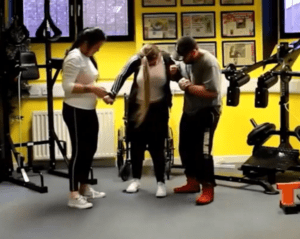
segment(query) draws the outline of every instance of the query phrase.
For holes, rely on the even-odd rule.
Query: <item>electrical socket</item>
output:
[[[65,93],[63,89],[61,84],[56,84],[55,86],[54,84],[53,91],[53,96],[56,97],[64,97]]]
[[[30,87],[29,91],[30,95],[30,97],[36,97],[41,96],[41,90],[40,85],[36,84],[32,84]]]
[[[41,92],[43,96],[47,95],[47,86],[46,85],[42,85],[41,88]]]

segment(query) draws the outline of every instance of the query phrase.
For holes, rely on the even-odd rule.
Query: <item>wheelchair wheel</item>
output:
[[[170,179],[170,175],[172,166],[174,163],[174,154],[173,137],[172,130],[173,129],[169,128],[168,138],[166,139],[165,146],[165,156],[166,160],[165,165],[165,173],[166,175],[168,180]]]
[[[125,149],[123,140],[119,136],[120,132],[119,131],[121,130],[118,130],[118,140],[117,157],[117,165],[119,172],[121,168],[124,163],[124,159]]]
[[[122,165],[123,167],[124,161],[124,151],[125,151],[124,149],[123,142],[118,142],[119,147],[118,145],[117,159],[117,163],[118,171],[120,172]]]
[[[165,167],[165,173],[168,180],[170,179],[171,167],[171,162],[169,161],[167,161]]]
[[[124,164],[125,148],[123,138],[122,131],[120,128],[118,131],[118,140],[117,157],[117,165],[119,173],[120,175],[120,172],[121,168]]]
[[[126,162],[121,168],[120,172],[120,176],[123,181],[127,181],[130,175],[131,171],[131,165],[127,160]]]

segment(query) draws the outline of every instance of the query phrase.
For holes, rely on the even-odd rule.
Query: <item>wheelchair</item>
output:
[[[118,134],[117,155],[117,164],[119,176],[123,181],[127,181],[130,176],[131,172],[131,168],[130,143],[126,135],[126,131],[128,120],[128,95],[124,94],[125,113],[123,118],[124,122],[124,126],[120,127],[118,130]],[[170,179],[171,168],[174,164],[174,152],[173,133],[171,128],[169,126],[168,131],[168,135],[165,141],[164,151],[165,155],[165,173],[168,180]],[[147,146],[146,149],[147,151]]]

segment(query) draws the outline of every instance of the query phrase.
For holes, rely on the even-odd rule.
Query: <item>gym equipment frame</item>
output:
[[[124,122],[124,126],[118,129],[118,137],[117,160],[117,166],[119,171],[119,175],[123,181],[127,181],[131,173],[131,164],[130,147],[130,143],[128,139],[126,131],[128,123],[128,97],[125,93],[124,96],[124,116],[123,118]],[[170,175],[171,169],[174,165],[174,150],[173,135],[172,130],[169,126],[168,132],[168,136],[165,140],[165,173],[167,177],[167,179],[170,179]]]
[[[5,32],[1,27],[0,32],[0,47],[2,59],[4,59],[0,67],[0,181],[8,181],[41,193],[45,193],[48,192],[48,188],[44,186],[44,181],[42,173],[38,169],[33,167],[31,160],[28,160],[28,165],[24,167],[24,157],[15,148],[27,146],[28,158],[32,158],[32,143],[14,144],[10,134],[10,100],[12,93],[12,88],[16,86],[12,83],[17,79],[18,85],[18,91],[21,91],[21,80],[35,80],[39,78],[39,74],[36,69],[36,62],[35,55],[28,51],[21,52],[21,49],[26,49],[26,41],[29,36],[28,32],[25,26],[19,25],[18,16],[15,14],[13,22],[9,28]],[[39,186],[31,182],[27,173],[30,171],[39,174],[41,185]],[[30,61],[30,66],[24,67],[21,63],[24,58]],[[2,11],[0,14],[0,25],[2,28],[2,24],[4,15]],[[14,171],[13,162],[13,156],[17,164],[17,169]],[[7,48],[10,43],[10,49],[12,54],[10,59]],[[1,4],[0,12],[4,9]],[[22,120],[22,116],[19,116],[18,120]]]
[[[288,110],[289,94],[289,82],[293,76],[300,76],[300,72],[294,72],[290,70],[292,66],[300,53],[300,40],[290,44],[286,43],[281,43],[278,47],[278,52],[269,58],[253,65],[236,70],[235,66],[231,64],[222,72],[230,83],[227,92],[227,105],[236,107],[239,103],[240,87],[250,81],[248,73],[260,67],[269,64],[277,64],[274,68],[258,78],[258,83],[255,92],[255,107],[264,108],[268,106],[268,89],[277,83],[279,77],[280,79],[280,129],[276,131],[274,124],[268,123],[257,125],[253,119],[250,120],[254,127],[248,136],[247,143],[254,146],[252,156],[238,169],[243,171],[244,177],[233,177],[229,176],[215,175],[215,179],[258,185],[262,186],[265,190],[265,194],[278,194],[279,192],[273,188],[272,184],[276,183],[276,173],[280,172],[282,173],[287,170],[300,171],[299,156],[299,150],[293,149],[289,141],[289,136],[295,136],[300,142],[300,126],[296,127],[294,131],[289,131],[289,114]],[[262,145],[273,135],[280,135],[280,145],[277,147],[266,147]],[[260,179],[267,176],[267,180]]]

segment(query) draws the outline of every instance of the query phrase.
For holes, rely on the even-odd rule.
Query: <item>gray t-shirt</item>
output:
[[[179,67],[181,74],[184,78],[190,79],[193,84],[198,85],[203,85],[209,90],[218,92],[218,97],[210,99],[197,96],[190,94],[187,91],[184,96],[184,106],[183,111],[188,114],[194,114],[203,109],[210,107],[221,106],[221,71],[218,63],[216,58],[212,54],[205,50],[199,49],[202,54],[200,58],[191,64],[186,64],[183,62],[178,62],[176,63]]]

